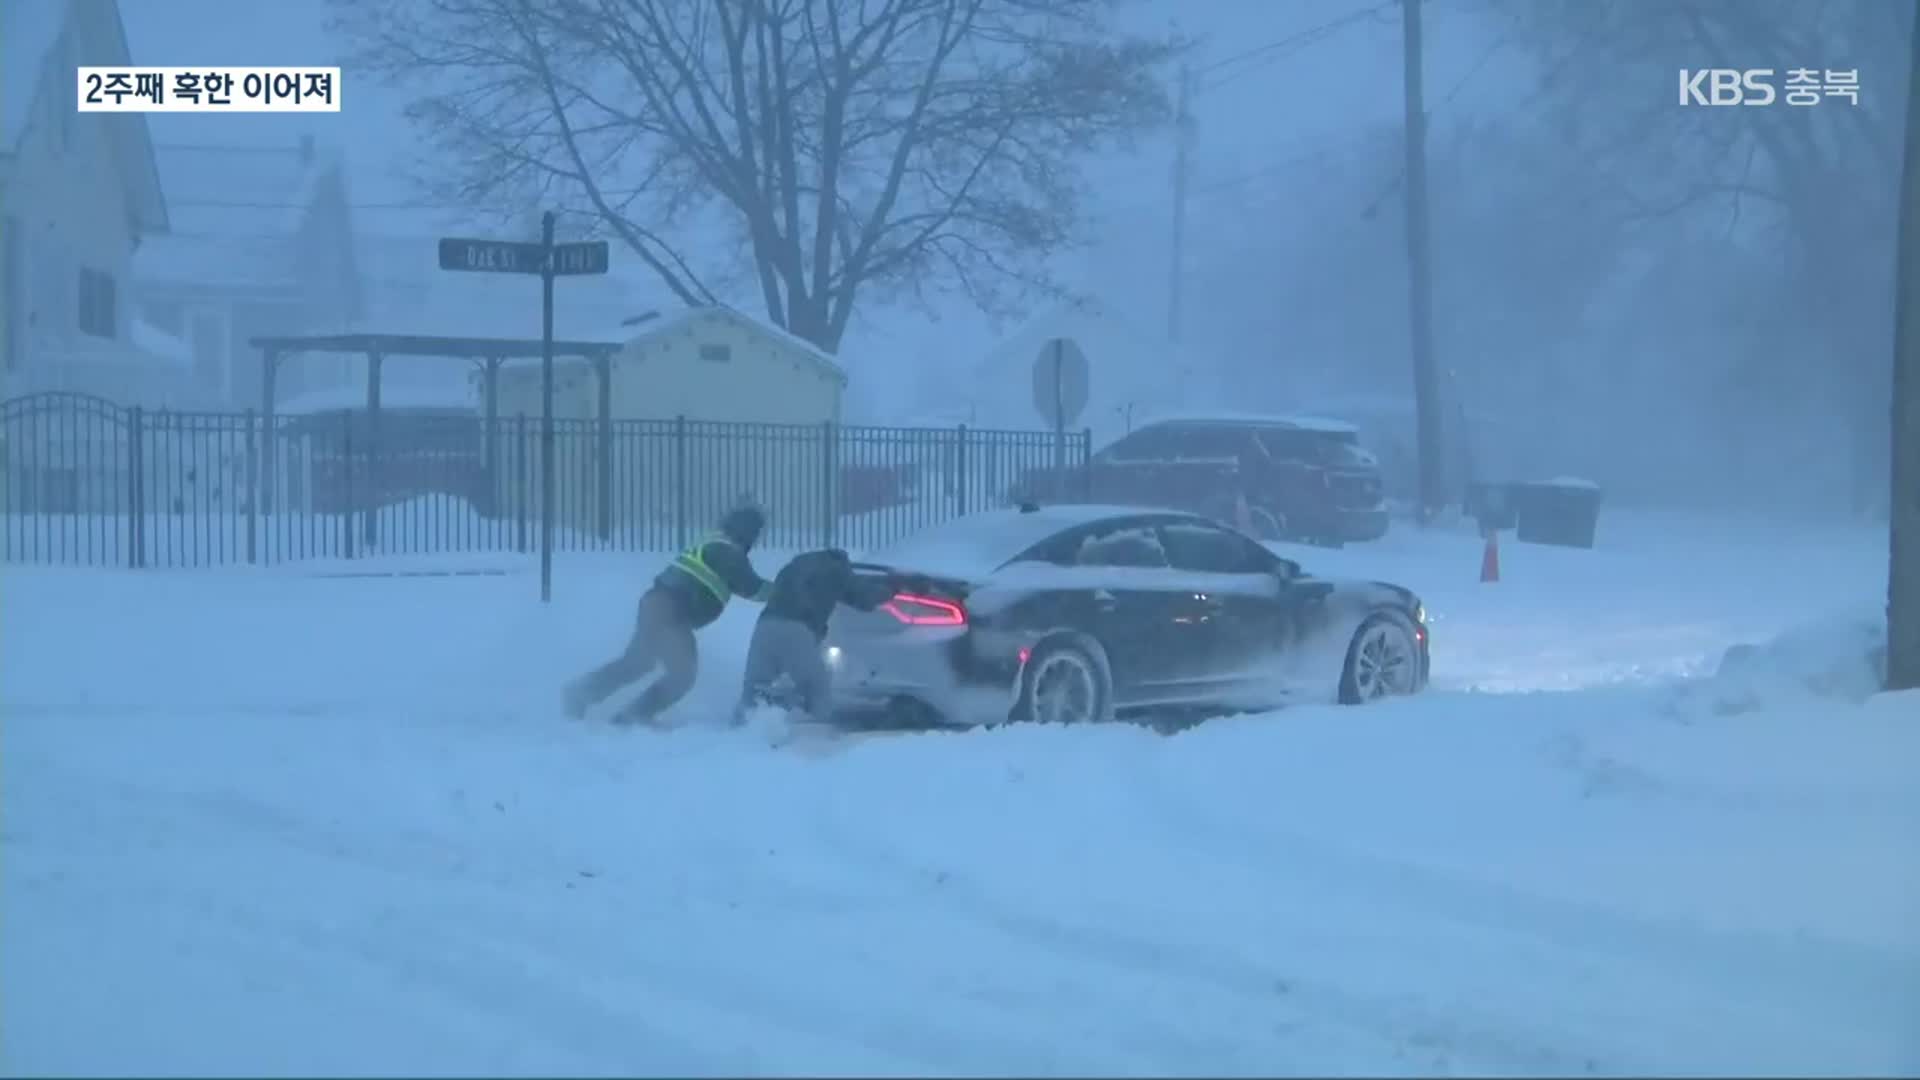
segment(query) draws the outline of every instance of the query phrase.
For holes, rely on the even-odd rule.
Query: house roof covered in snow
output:
[[[74,85],[71,68],[80,65],[126,66],[132,62],[118,5],[114,0],[5,0],[0,3],[0,153],[17,153],[43,94],[70,94]],[[168,229],[168,213],[154,161],[154,151],[146,118],[138,112],[98,116],[110,135],[114,158],[126,187],[129,203],[141,233],[158,233]]]
[[[67,0],[7,0],[0,8],[0,81],[0,144],[9,152],[18,146],[46,81],[46,67],[66,25],[69,6]]]
[[[261,238],[294,234],[321,181],[339,166],[337,154],[307,139],[280,144],[203,145],[199,144],[159,144],[154,154],[177,233],[194,237]]]
[[[192,348],[186,342],[141,318],[136,317],[131,321],[129,337],[134,345],[148,354],[158,358],[177,368],[189,369],[193,366],[195,359]]]
[[[485,359],[539,356],[542,350],[540,339],[347,333],[310,335],[272,335],[252,338],[249,343],[256,348],[292,353],[381,354],[385,356],[436,357],[467,359]],[[591,356],[611,354],[621,347],[616,343],[557,339],[552,344],[556,355]]]
[[[614,335],[625,338],[626,344],[642,346],[687,332],[703,320],[718,319],[748,328],[753,332],[788,346],[808,360],[822,373],[844,385],[849,381],[846,372],[831,355],[796,335],[725,305],[709,305],[684,308],[630,327],[620,327],[625,332]],[[510,366],[539,362],[535,360],[514,361]]]

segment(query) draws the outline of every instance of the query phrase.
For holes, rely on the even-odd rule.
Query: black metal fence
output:
[[[0,401],[0,560],[135,567],[179,567],[442,552],[537,551],[544,522],[539,418],[349,412],[291,417],[143,410],[84,395],[52,392]],[[1083,497],[1091,434],[1036,431],[735,423],[677,420],[555,420],[552,514],[557,551],[668,551],[686,545],[744,495],[768,510],[767,546],[801,548],[832,544],[858,551],[890,541],[942,520],[1006,504],[1018,495]]]

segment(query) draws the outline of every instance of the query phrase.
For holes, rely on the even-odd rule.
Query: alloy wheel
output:
[[[1390,623],[1379,623],[1364,630],[1355,649],[1353,664],[1353,683],[1360,699],[1366,701],[1414,693],[1417,680],[1417,665],[1413,643],[1404,630]]]

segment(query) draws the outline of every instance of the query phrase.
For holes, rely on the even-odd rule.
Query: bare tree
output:
[[[1585,211],[1605,213],[1624,226],[1669,238],[1677,227],[1713,225],[1773,259],[1781,269],[1778,303],[1796,307],[1823,338],[1816,359],[1786,350],[1751,355],[1747,377],[1810,401],[1824,398],[1849,418],[1856,507],[1870,509],[1884,493],[1886,350],[1884,309],[1890,300],[1891,225],[1898,171],[1899,94],[1891,89],[1906,78],[1906,7],[1863,0],[1487,0],[1511,15],[1540,61],[1543,77],[1532,108],[1586,163],[1589,181],[1569,191]],[[1833,101],[1812,109],[1777,100],[1770,108],[1687,108],[1677,101],[1680,68],[1772,67],[1782,93],[1789,70],[1845,68],[1859,72],[1859,104]]]
[[[1127,35],[1114,28],[1115,0],[329,0],[366,64],[420,93],[410,112],[453,165],[437,186],[441,195],[484,206],[542,198],[585,216],[636,254],[685,303],[713,302],[728,268],[746,270],[773,322],[832,352],[861,298],[874,291],[926,295],[958,288],[990,310],[1008,310],[1017,296],[1059,290],[1045,259],[1077,239],[1085,157],[1163,122],[1170,110],[1159,69],[1178,49],[1175,41]]]

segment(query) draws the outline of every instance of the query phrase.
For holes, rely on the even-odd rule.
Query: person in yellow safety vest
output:
[[[623,653],[569,684],[562,695],[565,713],[576,719],[622,688],[661,668],[661,675],[615,718],[618,723],[652,723],[691,689],[697,676],[698,658],[695,632],[716,621],[734,596],[764,603],[772,586],[755,572],[748,555],[764,527],[764,515],[757,507],[740,506],[725,514],[718,530],[678,555],[656,578],[641,599],[634,631]]]

